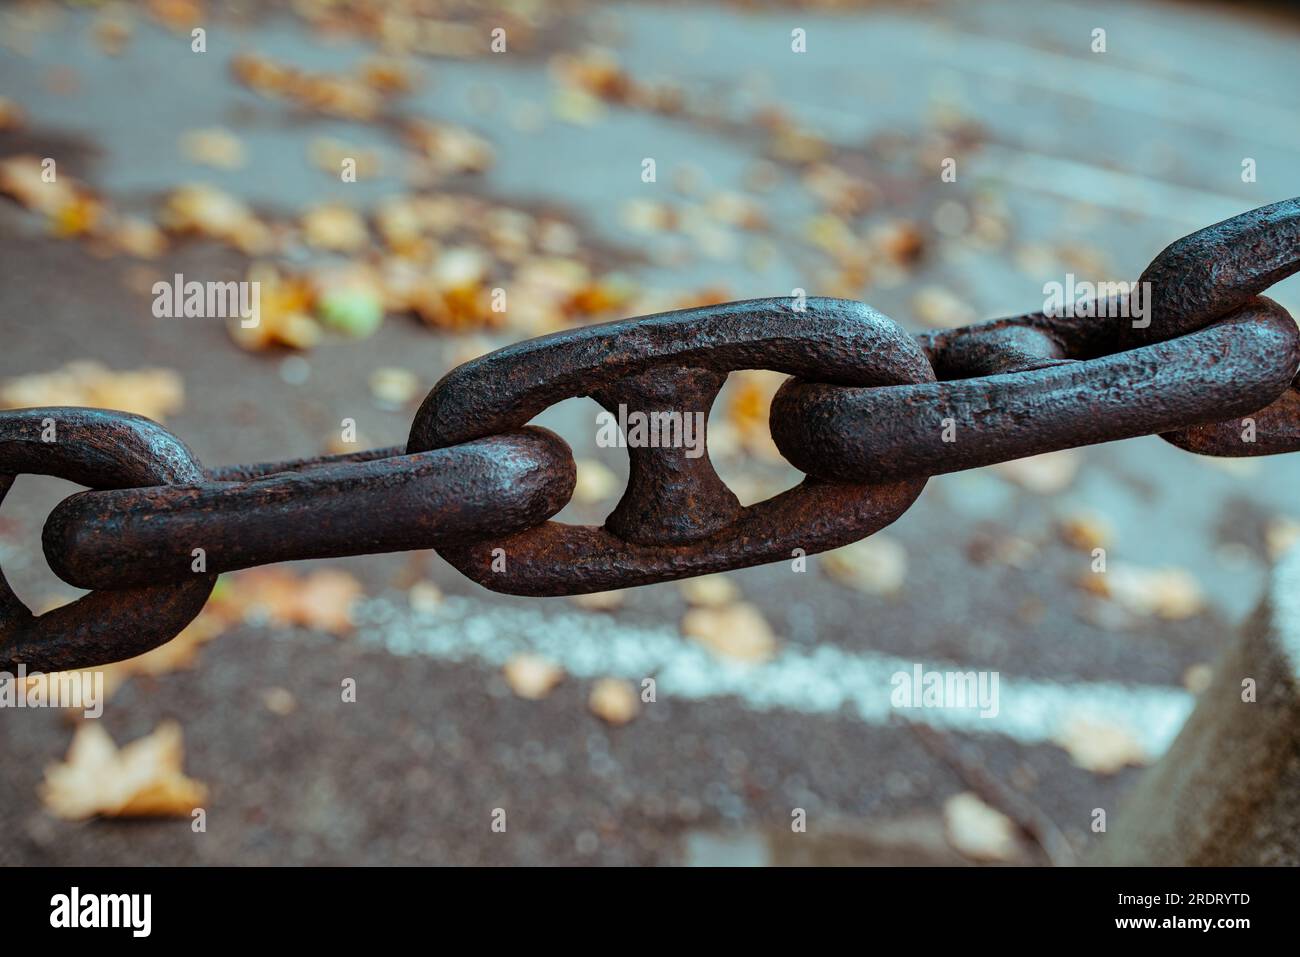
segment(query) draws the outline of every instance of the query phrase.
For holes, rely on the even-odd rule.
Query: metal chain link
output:
[[[1069,315],[1040,312],[914,337],[863,303],[834,299],[760,299],[642,317],[566,331],[509,346],[455,368],[436,385],[417,412],[406,448],[205,471],[181,441],[154,422],[124,413],[71,407],[0,412],[0,499],[20,472],[55,475],[90,487],[57,505],[43,528],[48,563],[65,582],[94,591],[72,604],[35,618],[0,577],[0,670],[46,671],[91,666],[137,655],[170,639],[200,612],[219,572],[280,561],[432,548],[470,578],[493,590],[526,595],[568,595],[665,581],[816,553],[862,539],[898,519],[932,476],[1050,451],[1154,433],[1199,454],[1245,456],[1300,450],[1300,333],[1287,311],[1258,293],[1300,269],[1300,198],[1251,211],[1180,239],[1156,257],[1137,284],[1150,292],[1142,309],[1136,292],[1109,296]],[[751,367],[791,374],[772,403],[771,432],[782,454],[808,476],[798,487],[744,508],[703,455],[678,445],[631,447],[628,488],[601,528],[548,522],[569,501],[577,475],[571,451],[561,438],[526,423],[556,401],[589,395],[612,413],[629,409],[706,418],[728,372]],[[1253,418],[1253,441],[1243,440],[1241,416]],[[194,547],[204,548],[203,572],[194,572]]]

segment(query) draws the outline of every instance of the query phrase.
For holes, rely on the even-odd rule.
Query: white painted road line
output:
[[[884,726],[897,714],[938,728],[1002,735],[1030,745],[1053,741],[1075,720],[1124,727],[1152,758],[1164,752],[1191,711],[1194,696],[1179,687],[1100,682],[1059,682],[1002,675],[999,680],[999,710],[995,717],[981,717],[978,708],[893,708],[891,678],[900,671],[911,673],[917,661],[870,652],[853,652],[831,644],[811,648],[787,645],[769,662],[753,665],[721,660],[671,627],[634,624],[598,613],[578,612],[548,601],[545,608],[490,605],[473,598],[452,596],[430,611],[415,612],[403,601],[381,598],[367,600],[358,610],[358,632],[362,643],[380,646],[397,655],[420,655],[453,662],[480,662],[496,669],[518,653],[532,652],[551,660],[579,679],[613,676],[637,681],[654,676],[658,699],[699,700],[732,697],[756,712],[781,709],[807,714],[849,713],[872,726]],[[978,671],[981,665],[921,660],[926,671]]]

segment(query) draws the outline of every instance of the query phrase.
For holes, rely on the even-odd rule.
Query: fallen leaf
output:
[[[1207,690],[1211,683],[1213,672],[1212,666],[1204,663],[1197,663],[1188,667],[1183,674],[1183,685],[1190,693],[1198,695]]]
[[[369,233],[365,222],[357,212],[349,207],[337,203],[318,206],[307,211],[302,218],[303,238],[308,244],[320,249],[347,253],[359,251],[369,245]]]
[[[259,291],[258,324],[246,327],[238,317],[227,323],[228,332],[237,345],[251,351],[258,351],[281,345],[297,349],[309,349],[318,343],[321,337],[321,327],[311,314],[315,303],[315,292],[311,284],[301,277],[285,276],[268,264],[256,263],[249,268],[247,281],[258,283]]]
[[[0,406],[7,408],[50,406],[72,406],[105,408],[134,413],[160,422],[181,408],[184,394],[182,380],[175,371],[154,368],[114,373],[93,360],[78,360],[51,372],[31,374],[9,380],[0,387]]]
[[[300,578],[288,569],[269,567],[243,572],[231,578],[231,603],[248,615],[264,615],[272,624],[312,628],[338,635],[349,634],[353,630],[352,607],[364,592],[355,576],[340,569],[320,569]]]
[[[595,682],[589,696],[589,707],[593,714],[612,725],[624,725],[633,720],[640,712],[640,702],[634,687],[629,681],[615,678],[602,678]]]
[[[525,653],[516,655],[506,662],[503,671],[507,683],[517,696],[530,700],[538,700],[547,696],[550,692],[564,677],[564,671],[560,666],[536,654]]]
[[[1003,862],[1013,860],[1020,856],[1020,846],[1017,827],[1011,819],[985,803],[975,793],[965,792],[953,796],[944,803],[943,814],[948,840],[959,853],[974,860]]]
[[[163,226],[170,231],[180,234],[191,234],[221,240],[250,255],[258,255],[269,250],[271,243],[270,231],[241,200],[208,184],[193,184],[180,187],[169,195],[160,217]]]
[[[978,563],[996,563],[1018,568],[1025,568],[1029,566],[1037,552],[1037,548],[1033,542],[1020,537],[999,532],[990,532],[986,534],[977,534],[968,545],[967,551],[972,560]]]
[[[8,97],[0,96],[0,130],[7,131],[13,131],[23,128],[26,123],[26,115],[20,106]]]
[[[368,383],[372,395],[381,406],[392,409],[400,409],[408,405],[416,396],[420,389],[420,381],[418,376],[410,370],[396,367],[381,367],[374,370],[369,377]]]
[[[1045,495],[1063,491],[1073,482],[1084,460],[1077,449],[1066,449],[999,463],[990,467],[1001,477],[1030,491]]]
[[[163,231],[150,221],[136,217],[126,217],[118,220],[108,233],[109,238],[119,250],[140,259],[155,259],[167,250],[167,238]]]
[[[291,692],[281,687],[273,687],[263,690],[262,695],[263,702],[267,709],[278,716],[284,717],[293,712],[297,705],[296,699]]]
[[[409,587],[407,594],[408,602],[412,610],[418,614],[426,615],[434,613],[443,602],[443,593],[437,585],[429,581],[417,581]]]
[[[1197,615],[1204,609],[1205,603],[1201,588],[1195,577],[1187,570],[1173,567],[1149,568],[1131,565],[1115,565],[1105,573],[1088,576],[1095,591],[1134,614],[1159,617],[1168,620],[1183,620]]]
[[[1112,533],[1107,523],[1095,514],[1087,513],[1080,513],[1062,518],[1058,524],[1058,530],[1065,543],[1079,550],[1090,552],[1094,549],[1106,547],[1110,542]]]
[[[1132,731],[1118,724],[1079,718],[1069,720],[1055,739],[1057,744],[1068,752],[1077,766],[1098,774],[1114,774],[1127,765],[1146,765],[1151,759]]]
[[[618,490],[619,482],[617,475],[610,469],[597,460],[589,459],[578,459],[576,463],[577,470],[576,481],[573,497],[575,501],[589,504],[607,500]]]
[[[62,208],[75,203],[83,189],[77,181],[66,174],[47,180],[41,157],[28,154],[0,158],[0,194],[8,195],[26,208],[53,217]]]
[[[940,328],[951,328],[971,325],[977,318],[977,313],[972,307],[948,290],[932,286],[921,290],[912,298],[912,307],[919,321],[928,326]]]
[[[868,235],[868,241],[873,249],[897,265],[904,266],[912,266],[920,259],[925,249],[925,241],[924,234],[916,223],[905,220],[894,220],[875,227]]]
[[[613,611],[622,606],[625,596],[625,590],[616,589],[607,591],[570,596],[570,601],[577,606],[589,611]]]
[[[242,142],[228,131],[218,128],[208,128],[188,131],[181,136],[180,144],[182,153],[195,162],[218,168],[231,170],[243,167],[247,160]]]
[[[741,370],[731,375],[731,396],[727,406],[727,421],[737,429],[742,446],[753,455],[768,461],[784,461],[771,436],[769,422],[771,400],[789,376],[770,370]]]
[[[1277,561],[1300,539],[1300,521],[1286,516],[1277,516],[1267,522],[1264,533],[1266,550],[1270,560]]]
[[[720,607],[701,607],[688,610],[682,619],[681,628],[683,634],[701,644],[720,658],[749,662],[763,662],[772,658],[776,649],[776,637],[760,611],[754,605],[744,602],[737,602]]]
[[[908,567],[906,550],[899,542],[887,536],[877,535],[823,554],[819,560],[828,575],[840,583],[867,593],[878,594],[893,594],[901,589],[906,579]]]
[[[366,179],[379,175],[383,166],[380,157],[376,151],[339,140],[327,138],[318,138],[311,141],[308,148],[308,159],[318,168],[336,177],[340,175],[344,167],[344,161],[349,159],[355,162],[355,172],[357,177]]]
[[[723,574],[713,574],[685,580],[678,583],[678,587],[688,604],[697,607],[717,608],[736,602],[740,597],[740,589],[731,578]]]
[[[95,816],[128,817],[188,816],[208,798],[205,785],[184,775],[182,730],[175,721],[165,721],[151,734],[119,750],[100,722],[88,721],[79,725],[64,763],[48,766],[41,792],[42,801],[54,815],[69,820],[81,820]]]
[[[494,160],[493,148],[487,141],[463,127],[420,120],[409,124],[406,129],[406,137],[413,146],[420,150],[438,175],[482,172],[490,168]]]

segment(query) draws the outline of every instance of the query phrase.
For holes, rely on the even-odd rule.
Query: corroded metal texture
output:
[[[1199,329],[1236,310],[1280,280],[1300,271],[1300,197],[1251,210],[1183,237],[1164,249],[1144,271],[1138,282],[1151,284],[1150,324],[1121,327],[1118,348],[1125,349],[1174,338]]]
[[[34,409],[0,413],[0,494],[21,471],[57,475],[91,487],[58,506],[46,523],[44,542],[51,566],[71,583],[102,590],[35,619],[0,579],[0,667],[69,668],[126,658],[163,642],[197,614],[218,571],[277,561],[434,546],[465,574],[496,591],[557,596],[638,585],[792,558],[847,544],[890,524],[916,499],[929,476],[1043,452],[1153,433],[1192,451],[1218,455],[1256,455],[1300,449],[1300,336],[1290,315],[1258,293],[1300,268],[1299,198],[1254,210],[1181,239],[1164,250],[1141,276],[1151,293],[1114,295],[1064,315],[1033,313],[912,338],[866,304],[834,299],[763,299],[686,310],[571,330],[508,347],[452,370],[425,398],[404,448],[204,471],[183,444],[161,427],[138,417],[98,410]],[[764,502],[744,508],[712,469],[704,442],[708,414],[730,370],[767,368],[792,375],[772,404],[772,435],[789,460],[809,474],[801,485]],[[577,396],[593,397],[620,425],[626,412],[658,417],[675,441],[629,442],[629,485],[602,528],[546,522],[568,501],[576,478],[572,456],[563,441],[526,423],[552,403]],[[194,573],[195,548],[204,548],[204,573]]]
[[[83,492],[66,499],[51,513],[44,530],[44,549],[52,569],[63,579],[82,588],[124,587],[192,577],[198,547],[207,572],[219,572],[282,561],[429,548],[485,535],[500,535],[535,526],[563,508],[572,493],[576,470],[567,445],[548,430],[530,428],[435,451],[373,459],[366,454],[265,465],[243,470],[249,480]]]
[[[592,396],[615,416],[619,409],[698,416],[702,428],[728,370],[764,368],[861,386],[930,381],[934,377],[922,351],[895,323],[859,302],[816,298],[806,300],[764,299],[682,311],[566,331],[499,350],[452,371],[429,394],[416,417],[407,449],[437,448],[520,426],[552,403],[575,396]],[[892,522],[910,505],[924,485],[924,476],[882,483],[809,481],[767,501],[743,509],[714,471],[706,450],[696,458],[679,446],[629,448],[631,472],[627,489],[603,528],[548,524],[501,540],[491,539],[438,551],[462,572],[487,587],[516,594],[563,595],[645,584],[810,554],[857,540]]]
[[[102,410],[54,407],[17,410],[0,416],[0,500],[8,491],[16,474],[26,473],[52,475],[98,489],[187,484],[203,481],[203,472],[196,458],[182,442],[156,423],[138,416]],[[215,584],[215,575],[196,575],[187,581],[157,586],[93,592],[72,603],[36,617],[20,602],[0,573],[0,671],[14,672],[20,664],[39,672],[87,667],[133,657],[168,641],[198,614]]]
[[[1300,271],[1300,197],[1255,209],[1193,233],[1164,249],[1144,272],[1140,281],[1151,283],[1151,323],[1145,327],[1121,329],[1121,347],[1172,338],[1203,327],[1234,310],[1279,281]],[[1245,416],[1253,421],[1227,420],[1176,430],[1161,437],[1182,448],[1201,454],[1236,457],[1266,455],[1300,450],[1300,398],[1293,387],[1267,406]]]
[[[845,480],[941,474],[1045,452],[1165,431],[1176,426],[1216,420],[1265,406],[1287,389],[1300,362],[1300,335],[1286,311],[1261,297],[1215,325],[1177,339],[1094,359],[1055,362],[1025,370],[949,381],[883,388],[848,388],[790,380],[779,390],[772,407],[772,435],[783,455],[808,473]],[[971,338],[983,338],[977,328]]]

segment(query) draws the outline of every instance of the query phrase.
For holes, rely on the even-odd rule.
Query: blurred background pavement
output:
[[[320,3],[211,5],[161,0],[138,5],[15,3],[0,9],[0,400],[7,405],[102,403],[160,417],[210,466],[339,451],[339,422],[352,417],[367,445],[403,443],[415,405],[445,371],[477,353],[554,329],[714,301],[791,293],[864,299],[914,332],[1039,309],[1047,281],[1133,279],[1163,246],[1196,228],[1300,192],[1299,59],[1295,8],[1169,3],[584,4]],[[917,505],[881,535],[794,572],[786,564],[747,569],[695,586],[669,583],[587,601],[510,599],[478,588],[430,553],[365,557],[225,576],[215,606],[169,655],[120,670],[101,725],[119,746],[179,723],[185,774],[206,787],[207,833],[193,833],[185,800],[174,818],[124,820],[117,764],[80,779],[100,817],[64,821],[42,780],[66,755],[77,725],[55,711],[0,711],[0,863],[1069,863],[1094,842],[1093,809],[1108,811],[1176,734],[1225,639],[1257,602],[1269,564],[1298,531],[1296,457],[1210,461],[1147,438],[932,479]],[[711,455],[745,503],[795,482],[766,437],[766,404],[781,376],[735,374],[710,423]],[[39,553],[40,524],[71,484],[24,476],[0,512],[0,561],[11,584],[35,607],[72,599]],[[264,329],[240,338],[218,320],[154,318],[149,287],[177,272],[196,280],[256,278],[264,283]],[[626,456],[594,445],[594,402],[576,398],[541,415],[581,459],[579,494],[560,518],[597,522],[619,499]],[[890,709],[890,674],[914,666],[1000,673],[1000,715],[963,712]],[[59,199],[26,186],[43,156],[58,160]],[[1269,294],[1296,313],[1300,284],[1292,278]],[[504,316],[484,305],[497,285],[511,297]],[[635,697],[645,676],[657,679],[655,703]],[[1108,552],[1106,576],[1089,571],[1096,546]],[[357,703],[339,701],[345,677],[357,679]],[[357,182],[340,181],[342,159],[357,160]],[[507,52],[489,51],[495,27],[506,29]],[[206,29],[206,53],[192,52],[192,27]],[[806,811],[807,834],[790,832],[794,809]],[[945,157],[957,160],[955,183],[938,177]]]

